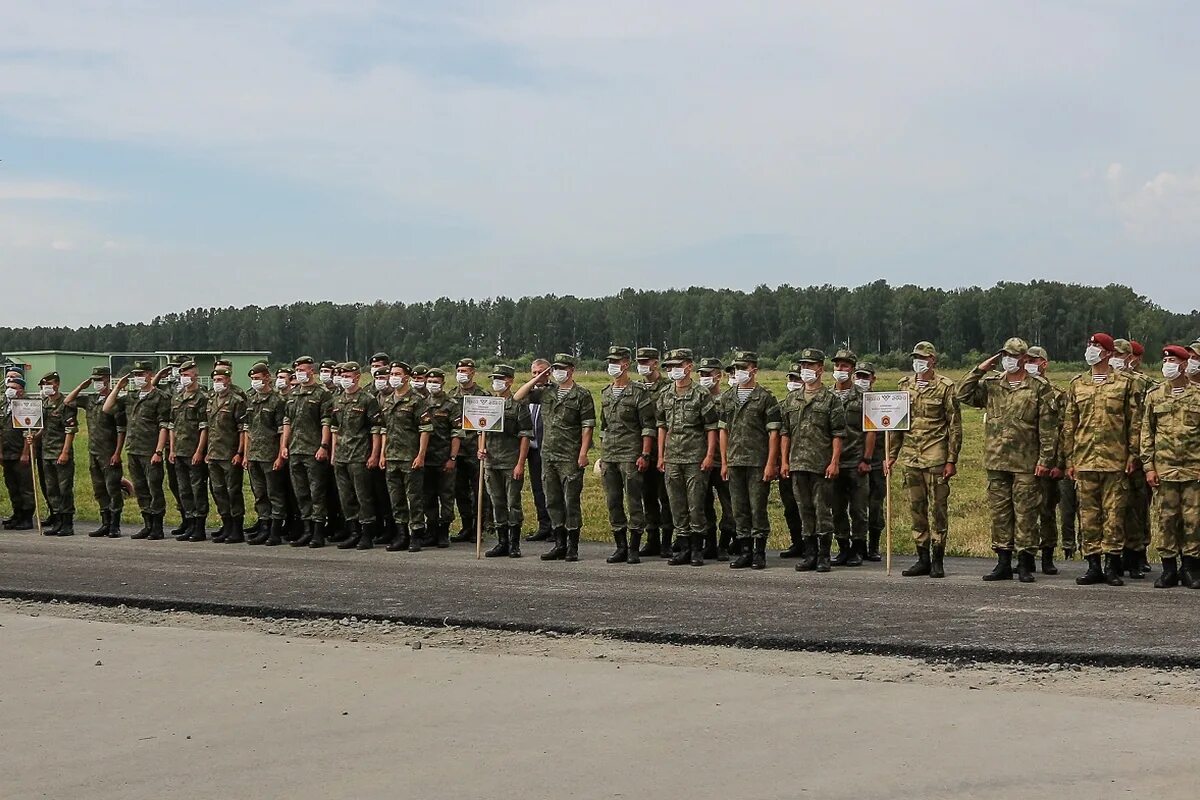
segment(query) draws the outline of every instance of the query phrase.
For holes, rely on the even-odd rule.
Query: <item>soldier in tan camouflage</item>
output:
[[[910,394],[910,431],[892,433],[884,471],[889,475],[898,460],[904,468],[904,482],[909,496],[913,535],[918,555],[918,562],[901,573],[907,577],[917,576],[944,577],[944,556],[948,531],[948,504],[951,480],[955,474],[962,443],[962,419],[953,381],[936,373],[937,353],[933,343],[921,341],[912,350],[913,374],[900,379],[899,389]],[[932,531],[930,516],[932,504]]]
[[[1063,450],[1061,444],[1061,417],[1065,400],[1065,391],[1050,383],[1055,409],[1055,413],[1060,422],[1055,444],[1055,458],[1049,475],[1037,478],[1041,494],[1039,505],[1039,531],[1038,540],[1041,553],[1041,571],[1048,576],[1058,574],[1058,570],[1053,561],[1054,551],[1058,544],[1059,536],[1058,514],[1061,508],[1062,520],[1062,544],[1065,556],[1069,559],[1077,547],[1075,540],[1075,518],[1076,510],[1074,482],[1066,477]],[[1049,356],[1043,347],[1031,346],[1028,351],[1025,369],[1030,375],[1045,379]]]
[[[1026,371],[1028,344],[1016,337],[1007,340],[1002,350],[984,361],[965,375],[958,388],[958,402],[985,410],[985,447],[983,462],[988,477],[987,494],[992,530],[992,546],[997,555],[997,566],[982,579],[986,581],[1010,580],[1013,576],[1012,556],[1017,551],[1019,580],[1023,583],[1034,582],[1035,553],[1039,543],[1038,516],[1043,496],[1036,480],[1049,477],[1056,456],[1058,428],[1057,406],[1049,382]],[[1001,374],[991,374],[998,362],[1001,366]]]
[[[1157,515],[1160,529],[1159,552],[1162,558],[1163,571],[1153,586],[1168,589],[1181,583],[1192,589],[1200,589],[1200,388],[1190,382],[1185,372],[1189,356],[1189,350],[1176,344],[1164,347],[1162,372],[1166,382],[1152,389],[1145,399],[1141,438],[1141,461],[1148,484],[1155,489]],[[1182,572],[1177,568],[1180,556],[1183,562]]]
[[[1073,378],[1067,390],[1063,418],[1063,444],[1069,477],[1076,481],[1081,523],[1082,550],[1088,562],[1088,571],[1075,580],[1080,585],[1105,584],[1121,587],[1122,554],[1129,490],[1128,476],[1134,471],[1134,461],[1138,455],[1143,396],[1134,381],[1110,366],[1109,361],[1114,352],[1114,339],[1104,332],[1091,336],[1084,357],[1091,370]],[[1143,577],[1136,564],[1129,577]]]
[[[1130,499],[1126,521],[1125,546],[1123,553],[1123,566],[1127,567],[1129,563],[1136,560],[1142,572],[1152,571],[1147,559],[1147,551],[1151,542],[1150,516],[1152,493],[1139,460],[1129,477]],[[1155,382],[1140,371],[1144,350],[1143,346],[1136,341],[1115,338],[1114,345],[1116,353],[1110,363],[1136,383],[1140,392],[1145,394],[1154,388]]]

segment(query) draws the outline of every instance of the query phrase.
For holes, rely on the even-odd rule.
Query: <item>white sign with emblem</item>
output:
[[[12,417],[12,424],[15,429],[28,430],[39,430],[43,428],[43,404],[41,398],[15,398],[8,401]]]
[[[462,419],[463,430],[479,432],[497,432],[503,430],[503,425],[505,401],[504,397],[466,395],[463,398]]]
[[[863,394],[863,431],[906,431],[910,429],[910,396],[908,392],[899,391],[897,392],[869,392]]]

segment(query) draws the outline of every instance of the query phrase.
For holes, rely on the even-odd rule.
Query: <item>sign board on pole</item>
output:
[[[465,395],[463,399],[462,420],[463,429],[468,431],[485,432],[503,431],[503,424],[505,401],[505,397],[479,396]]]
[[[906,431],[910,429],[910,396],[908,392],[900,391],[896,392],[873,392],[863,393],[863,431]]]
[[[12,415],[12,424],[15,429],[28,430],[39,430],[43,428],[43,404],[41,398],[15,398],[8,401]]]

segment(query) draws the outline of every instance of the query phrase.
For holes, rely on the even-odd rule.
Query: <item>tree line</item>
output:
[[[1096,287],[1045,281],[946,290],[877,281],[857,287],[762,285],[749,292],[725,289],[623,290],[616,295],[592,298],[550,295],[510,298],[359,303],[301,302],[283,305],[192,309],[160,316],[147,323],[117,323],[79,327],[0,327],[0,352],[49,349],[113,352],[215,350],[269,350],[278,362],[299,354],[341,359],[364,358],[377,351],[431,364],[446,364],[464,356],[528,363],[533,357],[568,351],[586,360],[601,360],[610,344],[690,347],[700,354],[726,355],[733,349],[757,349],[768,366],[783,365],[803,347],[816,346],[830,352],[845,345],[888,366],[901,366],[915,341],[933,340],[950,364],[958,365],[995,350],[1012,334],[1047,348],[1054,360],[1077,361],[1089,334],[1099,329],[1156,347],[1167,341],[1191,342],[1200,332],[1200,312],[1170,313],[1124,285]]]

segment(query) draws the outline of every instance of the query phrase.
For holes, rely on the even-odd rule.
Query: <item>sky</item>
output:
[[[1,325],[129,323],[197,306],[267,305],[302,300],[361,302],[552,293],[597,297],[633,287],[859,284],[876,280],[953,287],[1042,278],[1092,284],[1125,283],[1175,312],[1200,307],[1200,3],[919,0],[904,3],[675,1],[417,2],[71,2],[8,0],[0,33],[0,270],[21,301],[7,303]]]

